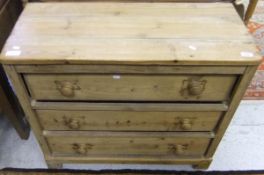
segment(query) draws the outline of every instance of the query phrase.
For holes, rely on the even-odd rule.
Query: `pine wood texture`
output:
[[[213,74],[222,75],[243,74],[247,67],[243,66],[187,66],[167,66],[145,65],[92,65],[86,64],[88,65],[62,65],[64,66],[58,65],[16,65],[15,70],[20,73],[32,73],[36,74],[49,73],[63,73],[67,74],[72,73],[83,73],[104,74],[108,73],[117,74],[121,73],[128,74],[188,74],[186,75],[193,74]],[[97,67],[100,66],[100,69]]]
[[[111,75],[100,75],[84,74],[80,75],[76,74],[67,75],[57,74],[38,75],[34,74],[30,74],[24,76],[26,82],[28,86],[32,98],[38,100],[84,100],[91,101],[114,100],[137,101],[218,101],[227,100],[229,97],[231,88],[233,87],[237,77],[233,75],[219,76],[215,75],[207,76],[200,75],[186,76],[176,75],[178,76],[168,75],[121,75],[117,74]]]
[[[44,153],[48,166],[59,167],[64,163],[128,163],[191,164],[198,168],[207,168],[210,164],[214,153],[256,69],[257,65],[261,59],[243,23],[239,18],[233,6],[228,3],[100,3],[42,3],[28,4],[6,45],[1,57],[5,70],[10,78]]]
[[[41,126],[37,119],[35,115],[35,111],[31,108],[30,102],[30,98],[28,95],[27,90],[24,83],[22,78],[15,70],[14,66],[10,65],[3,65],[5,71],[10,81],[12,82],[14,91],[15,91],[19,101],[24,111],[32,129],[33,130],[36,137],[41,146],[44,155],[48,155],[50,154],[50,150],[49,149],[46,141],[42,134],[42,131]]]
[[[207,152],[206,157],[211,157],[214,153],[223,136],[225,131],[227,128],[237,108],[237,107],[242,99],[247,88],[257,69],[257,66],[251,66],[247,68],[244,74],[240,77],[239,81],[235,87],[234,92],[232,98],[232,100],[229,105],[229,109],[226,113],[224,117],[216,131],[217,134],[216,137],[211,144]]]
[[[128,157],[131,155],[136,157],[145,156],[143,157],[154,156],[165,156],[163,157],[169,156],[177,158],[182,157],[201,157],[204,153],[210,140],[209,138],[192,135],[187,137],[177,134],[169,133],[163,133],[155,134],[157,133],[139,132],[135,133],[131,132],[114,133],[110,133],[86,132],[84,137],[83,135],[78,133],[73,133],[72,134],[64,132],[62,136],[54,136],[51,134],[47,136],[47,140],[51,148],[53,156],[67,156],[72,157],[77,156],[102,156],[106,157],[110,156],[121,157]]]
[[[127,131],[194,131],[213,131],[222,113],[220,112],[196,112],[192,111],[188,112],[146,112],[124,111],[110,111],[106,110],[100,111],[71,111],[65,110],[61,111],[57,110],[36,110],[37,114],[44,129],[45,130],[103,130],[108,131],[106,130],[114,131],[112,130]]]
[[[128,164],[126,163],[135,164],[163,164],[190,164],[194,165],[205,162],[208,162],[209,165],[212,160],[213,159],[206,159],[203,157],[198,158],[194,157],[186,158],[179,158],[175,159],[175,158],[170,156],[168,157],[160,157],[162,156],[157,157],[151,156],[153,157],[146,157],[140,156],[142,157],[136,156],[122,157],[112,156],[108,157],[102,156],[80,156],[76,157],[54,156],[47,156],[46,159],[48,163],[56,165],[62,163],[107,163],[112,162],[110,163],[115,163]]]
[[[125,103],[119,102],[117,103],[113,101],[111,102],[107,102],[103,103],[99,102],[84,102],[78,101],[78,103],[74,102],[68,102],[64,101],[60,102],[54,102],[50,101],[46,102],[42,102],[33,100],[31,102],[32,109],[55,110],[95,110],[100,111],[104,110],[113,111],[144,111],[148,112],[155,111],[163,111],[165,112],[176,111],[227,111],[228,109],[228,105],[224,103],[173,103],[161,102],[157,103],[157,102],[152,103],[148,102],[147,103],[129,102],[123,102]]]
[[[85,3],[72,3],[28,3],[11,36],[6,44],[1,57],[2,62],[8,64],[85,64],[89,63],[112,64],[168,64],[179,65],[188,64],[193,65],[206,64],[213,65],[217,64],[230,65],[255,65],[259,63],[260,57],[251,37],[236,11],[231,3],[106,3],[95,2]],[[17,45],[21,50],[13,52]]]

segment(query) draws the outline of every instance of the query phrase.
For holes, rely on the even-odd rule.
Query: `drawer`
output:
[[[82,132],[51,132],[55,134],[48,134],[47,139],[51,149],[53,156],[57,156],[61,155],[68,156],[171,156],[175,157],[194,156],[202,156],[205,152],[209,143],[210,139],[206,137],[200,136],[203,134],[198,134],[191,136],[190,134],[186,134],[150,132]]]
[[[222,113],[223,112],[200,112],[192,111],[186,112],[176,111],[164,111],[160,112],[156,111],[151,112],[149,111],[111,111],[111,108],[109,108],[104,111],[83,111],[61,110],[37,110],[37,115],[42,126],[44,130],[79,130],[120,131],[212,131],[215,127]]]
[[[41,100],[67,100],[72,101],[76,100],[89,101],[111,101],[115,100],[126,101],[220,101],[228,99],[233,86],[236,80],[236,76],[234,75],[186,75],[130,75],[96,74],[98,75],[90,74],[23,74],[31,95],[34,99]]]

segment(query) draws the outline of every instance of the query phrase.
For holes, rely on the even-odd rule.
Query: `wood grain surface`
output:
[[[106,3],[108,2],[72,3],[28,3],[2,53],[1,60],[4,63],[23,64],[61,64],[70,63],[74,64],[101,63],[108,64],[112,63],[117,64],[171,64],[176,65],[189,64],[193,65],[198,64],[212,64],[235,65],[258,64],[261,58],[249,33],[231,3]]]
[[[108,100],[113,101],[117,100],[130,101],[219,101],[228,99],[232,88],[235,82],[237,77],[233,75],[192,75],[188,76],[180,75],[125,75],[116,74],[108,75],[84,74],[41,74],[43,75],[35,74],[25,74],[24,77],[31,95],[33,99],[42,100],[84,100],[89,101],[93,100],[100,101]]]
[[[146,157],[151,156],[163,156],[182,157],[195,156],[199,157],[203,155],[206,149],[210,139],[199,135],[193,135],[172,133],[130,132],[116,132],[112,133],[106,132],[65,132],[61,131],[60,133],[56,132],[55,131],[53,135],[52,131],[48,133],[47,140],[51,148],[53,155],[66,156],[103,156],[103,157],[112,156],[116,157],[121,156],[142,156]]]
[[[39,118],[41,124],[45,130],[88,130],[123,131],[212,131],[216,125],[222,113],[220,112],[196,112],[192,111],[186,112],[146,112],[124,111],[106,111],[108,110],[100,111],[69,111],[65,110],[61,111],[57,110],[37,110],[36,112]]]

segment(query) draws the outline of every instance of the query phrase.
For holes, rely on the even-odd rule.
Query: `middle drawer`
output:
[[[59,110],[57,110],[55,105],[53,109],[37,109],[36,112],[40,122],[44,130],[80,130],[113,131],[213,131],[216,125],[223,112],[218,109],[220,105],[211,105],[206,104],[202,105],[192,104],[132,104],[131,103],[125,104],[90,104],[85,103],[84,105],[80,104],[80,106],[72,104],[63,105],[60,103],[54,103],[65,107]],[[83,106],[83,111],[77,108]],[[208,108],[212,108],[209,113]],[[47,103],[49,107],[51,103]],[[219,106],[216,109],[215,106]]]

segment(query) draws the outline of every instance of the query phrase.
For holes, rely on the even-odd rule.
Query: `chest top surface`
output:
[[[115,64],[158,64],[193,65],[202,64],[206,65],[210,64],[235,65],[258,64],[260,57],[256,48],[253,40],[231,3],[107,3],[89,2],[91,3],[29,3],[20,17],[1,54],[1,62],[7,64],[88,64],[92,63]]]

